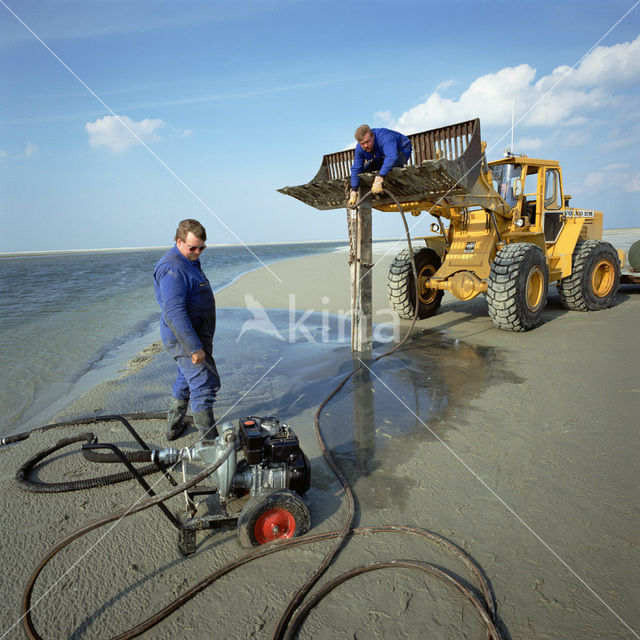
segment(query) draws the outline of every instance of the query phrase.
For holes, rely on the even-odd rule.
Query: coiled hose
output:
[[[330,454],[320,430],[320,415],[323,409],[363,365],[359,365],[347,374],[320,405],[314,415],[314,427],[324,457],[342,485],[348,502],[348,516],[341,530],[307,536],[301,538],[277,542],[249,553],[215,571],[141,623],[117,636],[112,640],[129,640],[151,628],[221,577],[254,560],[286,549],[331,539],[335,540],[333,547],[305,583],[294,595],[283,612],[272,636],[273,640],[292,639],[307,615],[328,593],[351,578],[367,572],[393,568],[408,568],[425,572],[451,585],[472,603],[486,627],[488,640],[502,640],[496,622],[496,606],[492,591],[480,568],[464,551],[445,538],[428,530],[397,525],[353,529],[356,510],[355,498],[352,489]],[[304,599],[335,558],[350,535],[389,533],[391,532],[419,536],[441,546],[461,560],[476,578],[480,586],[481,598],[452,574],[432,564],[415,560],[394,560],[372,563],[355,568],[335,578],[321,587],[303,604]],[[203,480],[225,461],[230,452],[229,446],[220,460],[190,480],[159,496],[149,499],[130,508],[121,510],[88,524],[62,539],[47,552],[30,577],[23,598],[23,619],[26,631],[31,640],[43,640],[34,627],[30,612],[32,591],[38,576],[54,555],[63,548],[86,533],[106,524],[161,503]],[[412,265],[417,301],[419,284],[407,222],[401,205],[390,191],[386,190],[397,204],[404,224]],[[400,349],[411,335],[417,319],[418,307],[417,303],[413,319],[402,340],[391,349],[372,360],[372,364]],[[356,207],[369,195],[370,191],[362,197]]]
[[[29,478],[35,466],[51,454],[72,444],[83,441],[89,444],[95,444],[98,440],[92,432],[82,433],[82,434],[61,439],[53,446],[38,453],[24,463],[18,470],[15,477],[17,485],[24,490],[39,493],[51,493],[75,491],[101,487],[129,480],[134,477],[133,473],[127,471],[75,481],[48,483],[33,480]],[[103,454],[90,450],[82,450],[85,459],[95,462],[122,462],[115,454]],[[125,456],[132,462],[149,462],[151,458],[151,451],[125,451]],[[136,469],[140,475],[147,475],[161,470],[155,463]]]

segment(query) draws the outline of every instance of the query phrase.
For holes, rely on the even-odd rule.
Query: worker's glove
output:
[[[383,193],[383,182],[384,178],[383,177],[379,175],[375,177],[372,188],[371,187],[371,192],[376,195],[379,195]]]
[[[355,207],[357,200],[358,191],[352,189],[350,192],[350,196],[348,202],[348,206],[351,207]]]

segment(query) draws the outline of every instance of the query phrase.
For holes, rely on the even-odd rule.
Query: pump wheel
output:
[[[568,309],[580,311],[593,311],[605,309],[611,305],[617,293],[620,281],[620,263],[617,252],[610,243],[593,240],[587,240],[576,244],[572,257],[572,274],[558,282],[557,287],[562,304]]]
[[[513,331],[527,331],[540,324],[542,312],[547,302],[548,270],[541,248],[529,243],[513,243],[502,248],[496,255],[490,271],[486,296],[490,316],[495,325],[501,329]]]
[[[410,319],[414,317],[416,305],[416,295],[413,272],[409,250],[405,249],[396,255],[389,269],[387,285],[387,295],[391,306],[401,318]],[[437,272],[441,265],[441,260],[436,252],[428,248],[414,248],[413,251],[419,286],[418,313],[417,318],[422,319],[434,316],[440,306],[444,291],[425,287],[424,283]]]
[[[306,534],[310,528],[310,515],[306,506],[297,494],[287,489],[270,490],[257,494],[249,500],[240,514],[237,525],[237,530],[239,542],[242,547],[247,548],[271,542],[280,539],[288,539]]]

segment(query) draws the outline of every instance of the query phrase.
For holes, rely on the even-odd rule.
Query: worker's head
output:
[[[206,247],[205,243],[206,239],[206,231],[202,224],[194,219],[185,219],[180,222],[175,235],[176,246],[182,255],[188,259],[195,261],[199,258],[201,253]]]
[[[372,152],[374,145],[374,135],[369,125],[363,124],[357,128],[355,132],[355,136],[356,140],[360,145],[366,152]]]

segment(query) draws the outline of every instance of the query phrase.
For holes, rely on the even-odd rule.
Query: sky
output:
[[[479,117],[488,160],[497,160],[511,143],[512,106],[515,115],[514,152],[561,161],[565,192],[573,195],[572,206],[604,211],[606,228],[640,227],[640,4],[639,0],[556,0],[518,1],[342,0],[190,0],[0,0],[0,252],[159,246],[170,245],[179,219],[198,218],[208,230],[208,244],[336,240],[347,239],[345,210],[318,211],[275,191],[280,187],[306,183],[316,174],[324,154],[352,146],[354,129],[362,123],[413,133]],[[376,238],[401,237],[404,231],[398,215],[374,212],[373,231]],[[412,221],[414,235],[426,235],[431,218],[425,214]]]

